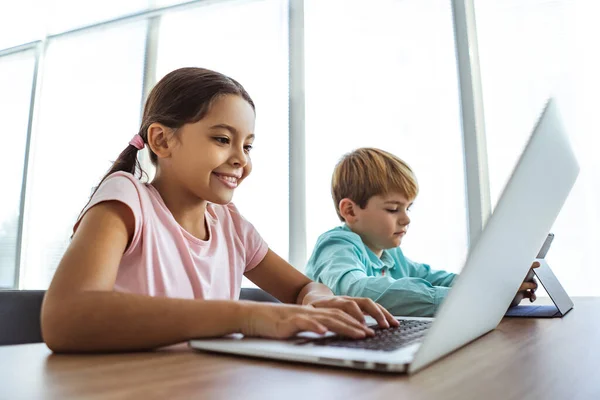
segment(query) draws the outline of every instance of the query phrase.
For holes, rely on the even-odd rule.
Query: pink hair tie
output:
[[[144,142],[142,138],[139,134],[137,134],[131,139],[132,140],[128,143],[133,146],[138,150],[142,150],[144,147]]]

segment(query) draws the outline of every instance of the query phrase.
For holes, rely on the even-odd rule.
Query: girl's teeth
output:
[[[237,184],[238,180],[238,178],[234,177],[217,174],[218,175],[220,179],[224,180],[233,184]]]

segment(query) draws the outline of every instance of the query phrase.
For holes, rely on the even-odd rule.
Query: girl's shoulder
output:
[[[160,201],[156,198],[159,194],[153,194],[149,186],[129,172],[118,171],[107,176],[97,189],[84,210],[85,211],[97,204],[106,201],[117,201],[125,204],[131,209],[137,219],[147,215],[150,209],[160,208]]]
[[[132,174],[124,171],[117,171],[108,176],[102,183],[98,189],[98,191],[105,195],[110,194],[127,193],[129,197],[137,198],[141,202],[143,202],[150,199],[152,193],[148,185]]]
[[[78,217],[74,225],[73,230],[75,232],[81,220],[87,212],[93,207],[101,203],[109,201],[116,201],[125,204],[132,212],[135,220],[137,231],[143,215],[143,204],[148,197],[148,193],[147,189],[143,183],[139,181],[136,177],[129,173],[119,171],[107,176],[95,190],[89,201]]]
[[[250,236],[254,236],[258,234],[253,224],[247,220],[233,203],[222,205],[211,203],[207,206],[208,223],[219,226],[219,230],[226,234],[234,234],[241,238],[246,238]]]
[[[238,209],[233,203],[229,203],[224,205],[212,203],[207,204],[207,211],[210,217],[214,219],[222,222],[226,220],[230,220],[235,222],[242,221],[246,221]]]
[[[117,171],[105,177],[107,178],[102,182],[101,187],[109,184],[112,185],[132,185],[136,187],[145,187],[145,184],[143,183],[136,177],[132,174],[128,172],[122,171]]]

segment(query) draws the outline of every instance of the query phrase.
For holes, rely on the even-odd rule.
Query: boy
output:
[[[387,152],[372,148],[360,148],[344,156],[336,166],[332,179],[332,195],[338,216],[344,224],[325,233],[319,237],[306,269],[307,275],[314,280],[325,284],[337,295],[368,297],[382,305],[394,315],[432,317],[447,294],[457,275],[449,272],[432,270],[429,265],[415,262],[406,258],[399,247],[410,223],[410,219],[407,213],[418,192],[418,184],[410,167],[399,158]],[[536,283],[532,280],[522,284],[516,299],[526,297],[535,300]]]

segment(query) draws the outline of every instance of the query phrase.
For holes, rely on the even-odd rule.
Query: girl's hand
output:
[[[321,296],[316,298],[312,298],[305,304],[317,308],[332,308],[341,310],[352,316],[358,321],[364,324],[365,322],[364,314],[372,316],[381,328],[388,328],[391,326],[399,326],[399,322],[382,306],[369,298],[363,298],[344,296]]]
[[[260,303],[242,301],[241,306],[241,319],[240,332],[247,336],[262,337],[280,339],[291,337],[302,331],[309,331],[319,334],[323,334],[329,331],[345,336],[358,339],[374,335],[373,330],[367,327],[364,323],[360,322],[354,317],[338,308],[323,308],[316,306]]]

